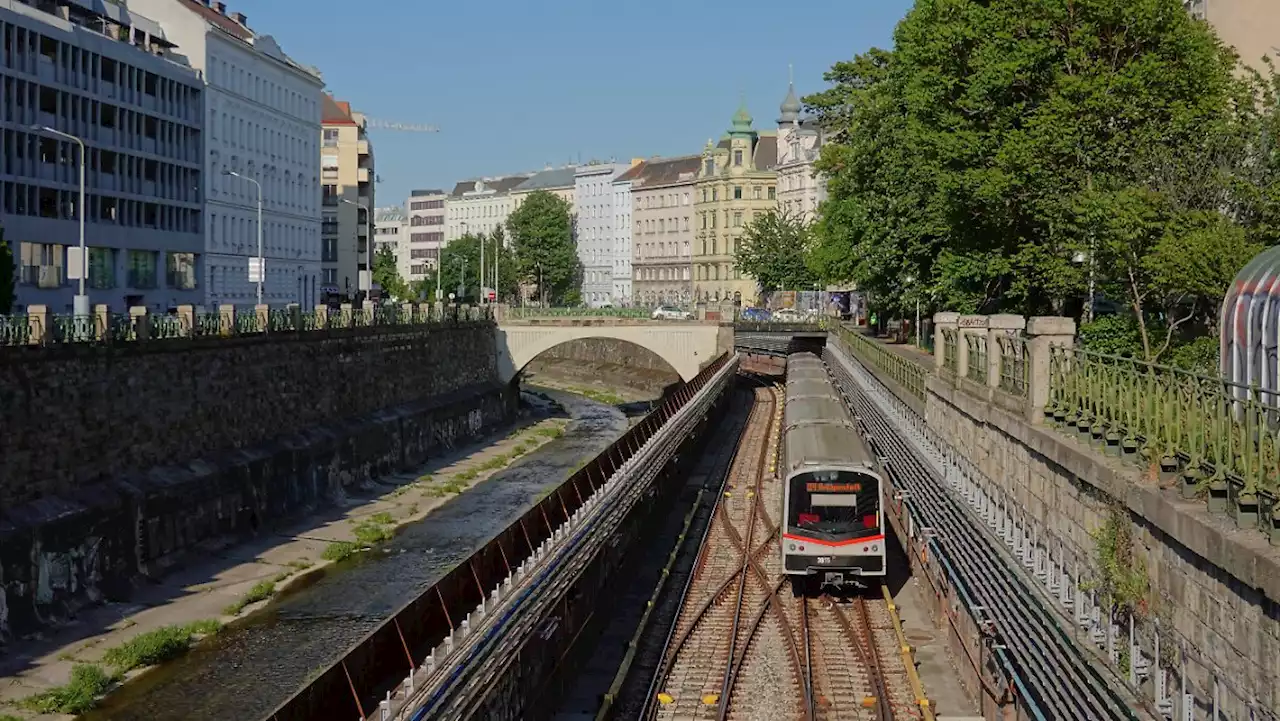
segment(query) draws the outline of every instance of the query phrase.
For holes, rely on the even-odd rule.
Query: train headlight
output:
[[[796,544],[792,543],[790,544],[789,545],[789,550],[791,551],[795,551],[796,549]]]

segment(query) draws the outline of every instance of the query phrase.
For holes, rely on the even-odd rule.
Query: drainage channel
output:
[[[931,433],[920,419],[858,362],[834,344],[829,344],[823,358],[883,459],[896,488],[895,502],[900,502],[908,536],[924,545],[983,634],[984,671],[1008,689],[1019,718],[1047,721],[1130,721],[1138,719],[1130,704],[1096,668],[1059,624],[1055,612],[1040,603],[1037,593],[1017,563],[970,511],[956,488],[961,472],[953,452]]]

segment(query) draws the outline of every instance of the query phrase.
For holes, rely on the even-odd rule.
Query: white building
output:
[[[79,288],[80,188],[81,148],[75,140],[53,132],[31,130],[34,124],[76,137],[85,143],[85,237],[88,260],[85,291],[89,305],[107,305],[114,313],[139,305],[160,313],[178,305],[202,303],[199,275],[203,249],[201,219],[203,84],[192,68],[163,56],[173,44],[156,22],[111,4],[90,9],[78,4],[48,5],[49,12],[12,0],[0,0],[0,34],[5,41],[0,60],[0,222],[16,262],[16,310],[38,303],[59,314],[72,312]]]
[[[620,202],[613,191],[613,181],[634,164],[607,163],[593,163],[576,168],[575,174],[576,242],[579,259],[583,267],[582,292],[583,301],[593,308],[611,304],[622,304],[622,298],[615,298],[616,233],[615,204]],[[630,214],[630,193],[625,196],[625,207],[616,206],[626,214]],[[630,257],[629,252],[626,261],[629,269]],[[630,237],[629,226],[625,232]]]
[[[514,207],[511,191],[529,178],[529,174],[468,180],[457,183],[446,201],[446,217],[445,244],[469,233],[475,235],[483,234],[487,236],[496,228],[503,225]]]
[[[409,264],[408,275],[402,274],[407,281],[420,281],[438,266],[440,254],[445,244],[445,229],[448,197],[443,190],[435,189],[412,190],[406,205],[409,209],[408,216],[407,244],[404,255]]]
[[[238,173],[261,184],[263,203],[262,231],[265,268],[263,303],[276,305],[297,302],[308,308],[317,302],[321,272],[320,211],[320,156],[322,79],[319,72],[291,60],[272,37],[251,30],[243,13],[228,15],[225,3],[190,0],[129,0],[129,8],[156,19],[192,66],[205,74],[206,211],[205,283],[207,304],[253,305],[256,301],[255,284],[249,281],[249,260],[257,256],[257,219],[258,185],[227,173]]]
[[[612,213],[613,223],[611,234],[612,300],[614,305],[627,306],[631,304],[633,299],[632,272],[632,247],[633,243],[631,226],[632,218],[632,183],[631,172],[641,164],[637,162],[625,172],[618,176],[611,184],[613,199]]]
[[[792,83],[780,108],[778,127],[777,200],[779,212],[790,214],[806,223],[815,220],[817,208],[827,197],[826,178],[816,171],[814,165],[819,156],[823,140],[822,134],[814,118],[801,116],[802,107]]]
[[[397,206],[376,208],[374,213],[375,253],[380,253],[385,248],[389,249],[396,257],[397,274],[407,282],[420,279],[411,276],[409,229],[409,218],[403,209]]]

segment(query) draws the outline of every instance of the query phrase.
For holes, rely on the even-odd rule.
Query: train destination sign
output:
[[[860,483],[832,483],[810,482],[806,484],[806,490],[811,493],[829,492],[840,493],[855,493],[860,492],[862,488]]]

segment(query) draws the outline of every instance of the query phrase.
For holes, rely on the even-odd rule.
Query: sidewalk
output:
[[[0,656],[0,720],[71,718],[60,714],[37,715],[17,702],[68,684],[76,664],[95,664],[109,675],[123,671],[125,681],[145,672],[145,668],[123,669],[103,663],[112,649],[113,662],[123,655],[138,658],[138,654],[122,654],[119,649],[134,641],[127,649],[154,651],[161,638],[179,655],[209,627],[232,622],[262,607],[272,596],[325,567],[390,537],[395,528],[424,518],[442,504],[559,435],[569,420],[562,418],[545,418],[526,423],[504,437],[493,436],[436,460],[414,472],[380,478],[368,496],[346,499],[339,507],[325,509],[253,540],[213,550],[150,586],[138,590],[129,604],[109,603],[80,612],[75,622],[49,631],[39,638],[14,642]]]

